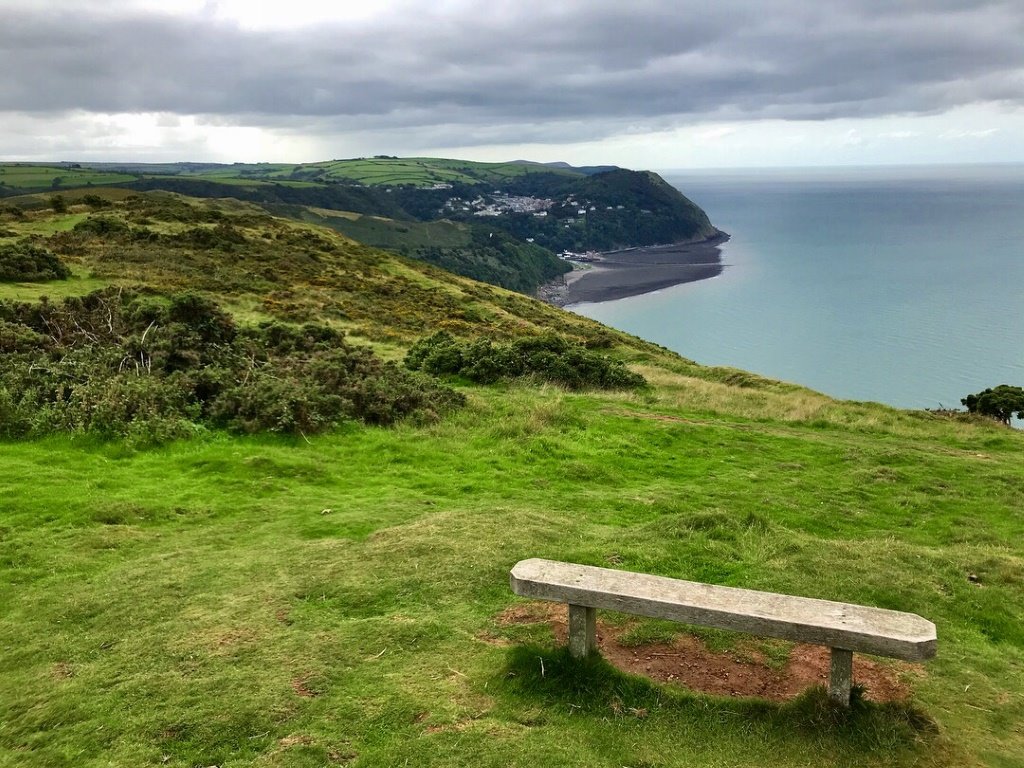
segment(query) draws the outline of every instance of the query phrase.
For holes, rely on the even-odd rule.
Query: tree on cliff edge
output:
[[[989,388],[979,393],[969,395],[961,400],[970,413],[977,413],[994,418],[1008,425],[1014,414],[1020,419],[1024,419],[1024,388],[1005,385]]]

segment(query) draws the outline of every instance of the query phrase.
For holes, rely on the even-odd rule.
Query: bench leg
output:
[[[834,702],[847,708],[850,704],[850,699],[852,679],[852,671],[853,651],[837,648],[831,648],[831,663],[829,683],[829,698]]]
[[[583,658],[596,650],[596,608],[569,604],[569,644],[570,654],[576,658]]]

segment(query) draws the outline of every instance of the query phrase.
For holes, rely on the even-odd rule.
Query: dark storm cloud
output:
[[[218,116],[251,124],[288,128],[299,118],[328,130],[422,128],[442,134],[474,126],[491,140],[591,139],[638,123],[655,128],[667,119],[838,118],[938,112],[978,102],[1024,103],[1024,4],[938,1],[765,2],[758,0],[724,2],[557,2],[478,5],[479,10],[396,12],[374,21],[257,32],[224,21],[143,13],[119,16],[93,10],[59,14],[18,6],[6,10],[0,36],[0,110],[23,112],[164,112]]]

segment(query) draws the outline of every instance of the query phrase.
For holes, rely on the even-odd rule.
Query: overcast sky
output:
[[[448,156],[484,160],[534,159],[658,168],[1024,161],[1024,1],[914,0],[489,0],[318,2],[302,0],[0,0],[0,158],[34,160],[108,160],[307,161],[379,154]]]

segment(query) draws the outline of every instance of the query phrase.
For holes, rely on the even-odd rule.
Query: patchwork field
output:
[[[108,185],[133,181],[135,177],[124,174],[103,172],[79,167],[64,167],[7,163],[0,165],[0,185],[15,189],[30,191],[42,189],[52,189],[56,191],[62,188],[71,188],[89,185]]]

